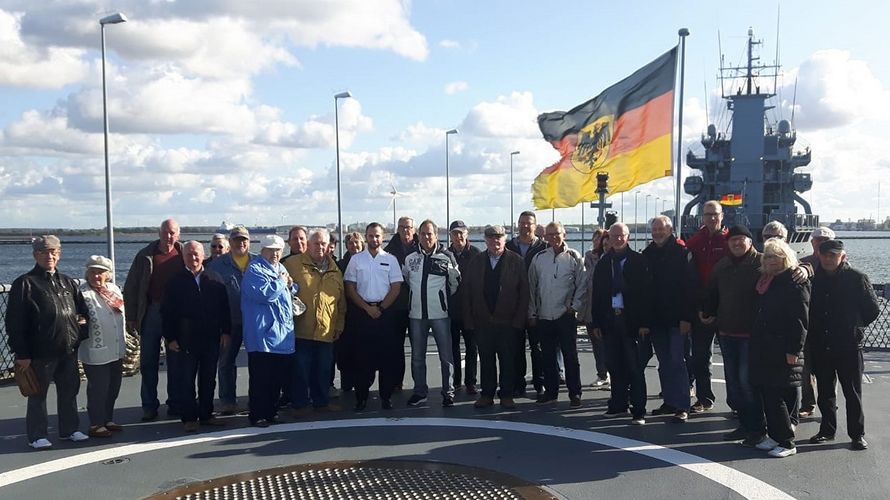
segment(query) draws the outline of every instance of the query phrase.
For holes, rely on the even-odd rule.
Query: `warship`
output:
[[[757,49],[763,42],[755,39],[753,29],[749,28],[747,35],[747,63],[740,66],[725,66],[721,56],[719,76],[722,97],[730,114],[727,128],[722,131],[712,122],[700,139],[704,154],[687,151],[686,164],[700,173],[685,178],[684,191],[694,198],[685,205],[682,213],[681,226],[683,235],[691,235],[700,227],[703,204],[709,200],[719,200],[724,210],[724,225],[745,224],[759,241],[763,226],[772,221],[780,221],[788,230],[788,242],[798,251],[805,251],[812,230],[819,226],[819,216],[812,213],[811,205],[799,194],[812,189],[811,174],[795,171],[810,164],[811,152],[808,147],[801,151],[794,149],[797,138],[792,119],[771,120],[768,111],[775,109],[771,99],[775,98],[780,65],[760,65]],[[772,76],[772,92],[766,89]]]

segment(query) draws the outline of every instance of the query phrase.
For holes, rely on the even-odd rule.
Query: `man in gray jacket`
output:
[[[561,351],[565,362],[566,380],[571,406],[581,406],[581,389],[580,366],[577,353],[575,312],[579,309],[585,289],[583,285],[583,262],[580,254],[566,245],[564,228],[560,222],[552,222],[545,227],[545,238],[549,244],[549,248],[535,255],[528,270],[530,299],[528,315],[530,328],[537,328],[542,347],[545,393],[536,401],[541,405],[555,404],[558,398],[559,383],[557,350]]]
[[[415,383],[414,392],[408,402],[408,406],[418,406],[427,400],[428,388],[426,374],[426,359],[427,337],[431,329],[436,343],[441,367],[443,407],[451,407],[454,403],[454,386],[452,381],[454,366],[452,350],[448,303],[450,295],[456,292],[459,284],[459,274],[456,261],[451,253],[437,242],[438,228],[432,220],[425,220],[419,227],[419,247],[417,251],[406,256],[402,271],[409,289],[409,326],[412,350],[411,361],[412,377]]]

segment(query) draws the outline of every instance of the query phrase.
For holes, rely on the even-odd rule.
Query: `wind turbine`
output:
[[[390,174],[389,182],[391,187],[391,191],[387,192],[390,197],[390,205],[386,208],[392,208],[393,216],[393,231],[396,231],[397,227],[397,217],[396,200],[397,198],[407,196],[406,194],[398,191],[395,187],[392,174]]]

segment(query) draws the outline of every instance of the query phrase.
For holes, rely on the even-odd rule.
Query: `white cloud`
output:
[[[458,41],[448,39],[444,39],[439,42],[439,47],[447,49],[460,49],[462,44]]]
[[[0,9],[0,85],[5,85],[38,88],[60,88],[68,84],[79,81],[87,74],[88,65],[82,60],[85,51],[78,48],[62,47],[53,45],[39,46],[28,44],[21,38],[21,21],[22,13],[11,13]]]
[[[445,84],[444,91],[447,95],[452,95],[459,92],[463,92],[469,89],[469,84],[464,81],[456,81]]]
[[[462,130],[468,134],[484,137],[539,137],[540,133],[536,120],[539,113],[534,105],[532,93],[514,91],[508,96],[499,96],[495,102],[484,102],[477,105],[471,110],[464,120]]]

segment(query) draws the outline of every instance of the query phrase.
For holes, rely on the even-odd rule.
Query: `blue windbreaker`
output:
[[[278,354],[289,354],[294,352],[295,346],[294,326],[292,313],[291,294],[286,282],[278,273],[287,271],[279,264],[274,266],[262,256],[256,256],[250,263],[241,282],[241,308],[243,324],[243,334],[245,347],[248,352],[266,352]]]

